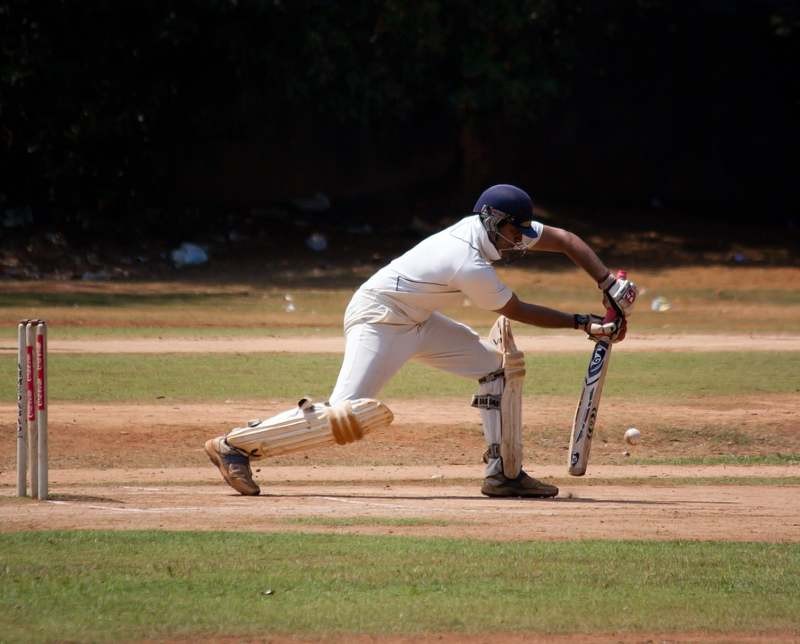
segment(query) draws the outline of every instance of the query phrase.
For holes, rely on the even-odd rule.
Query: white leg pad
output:
[[[308,397],[300,400],[297,407],[262,421],[250,421],[247,427],[233,429],[226,437],[228,444],[245,452],[254,459],[300,451],[333,443],[344,444],[360,440],[367,433],[388,426],[393,420],[393,413],[380,401],[367,398],[343,401],[334,406],[326,404],[314,404]]]
[[[481,379],[478,394],[473,396],[472,405],[479,409],[483,426],[485,439],[488,449],[485,455],[486,467],[485,476],[492,476],[502,471],[502,461],[500,457],[500,445],[502,432],[501,425],[502,421],[501,414],[502,397],[504,388],[504,379],[501,369]]]
[[[501,429],[500,452],[504,474],[509,478],[517,478],[522,468],[523,451],[522,442],[522,413],[521,406],[522,390],[525,374],[524,354],[517,349],[511,329],[510,320],[504,316],[500,316],[491,329],[489,339],[503,354],[504,387],[501,402]]]

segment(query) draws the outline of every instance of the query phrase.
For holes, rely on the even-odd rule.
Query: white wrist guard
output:
[[[613,274],[609,272],[606,277],[598,282],[598,288],[603,291],[606,291],[613,283],[617,281]]]

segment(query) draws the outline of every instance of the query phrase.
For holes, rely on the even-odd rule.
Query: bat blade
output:
[[[587,468],[595,424],[611,352],[611,343],[600,341],[595,344],[584,381],[583,387],[574,418],[568,455],[568,471],[570,475],[581,476],[585,474]]]

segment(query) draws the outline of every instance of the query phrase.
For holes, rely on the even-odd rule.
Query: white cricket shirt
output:
[[[460,305],[465,295],[478,307],[488,310],[498,310],[508,302],[512,295],[511,289],[501,282],[491,263],[500,259],[500,255],[489,239],[478,215],[472,215],[425,239],[404,254],[381,269],[362,285],[348,308],[346,315],[346,326],[357,321],[383,322],[393,324],[419,323],[425,321],[434,311],[447,306]],[[539,222],[530,222],[537,234],[535,238],[524,237],[530,248],[541,236],[542,226]]]

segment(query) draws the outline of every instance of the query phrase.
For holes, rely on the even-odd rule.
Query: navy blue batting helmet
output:
[[[499,184],[490,187],[484,191],[478,199],[472,211],[480,214],[485,205],[507,214],[522,234],[531,237],[537,236],[530,223],[533,218],[533,201],[526,191],[509,184]]]

